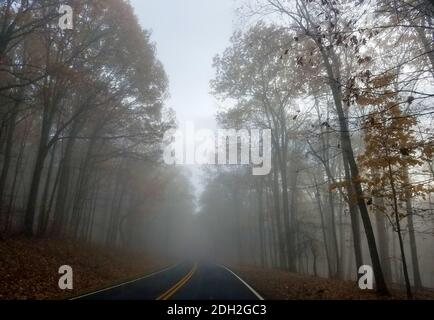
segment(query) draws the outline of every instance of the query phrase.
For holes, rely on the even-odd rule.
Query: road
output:
[[[250,286],[230,270],[223,266],[209,263],[182,263],[177,265],[129,282],[75,298],[77,300],[261,300],[260,295],[253,290]]]

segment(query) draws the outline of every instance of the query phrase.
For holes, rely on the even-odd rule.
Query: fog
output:
[[[70,1],[75,26],[68,30],[58,27],[58,1],[13,1],[1,3],[0,26],[19,24],[22,29],[0,27],[0,202],[0,224],[2,237],[16,236],[62,239],[142,254],[169,262],[203,261],[270,272],[279,271],[339,280],[358,280],[361,265],[372,266],[378,291],[386,292],[391,287],[409,291],[434,287],[433,136],[433,113],[434,65],[432,28],[433,6],[424,0],[408,14],[406,1],[349,2],[260,0],[186,1]]]

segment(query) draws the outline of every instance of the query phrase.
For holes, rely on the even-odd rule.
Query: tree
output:
[[[406,285],[408,298],[412,295],[402,234],[401,220],[407,217],[411,221],[414,214],[409,206],[413,197],[423,195],[427,191],[424,185],[419,183],[413,184],[409,181],[408,172],[409,168],[422,165],[421,155],[424,150],[417,150],[420,144],[412,133],[412,128],[418,123],[413,116],[403,114],[400,109],[400,104],[396,93],[388,88],[393,80],[395,75],[387,74],[381,77],[371,79],[358,97],[357,101],[360,106],[376,106],[366,117],[364,141],[365,141],[365,151],[359,158],[360,163],[368,172],[365,182],[371,196],[382,199],[391,204],[393,212],[394,228],[398,236],[402,260],[402,264]],[[419,268],[417,260],[417,251],[413,237],[414,262],[415,282],[420,281]],[[407,206],[406,214],[401,212],[399,202],[404,202]],[[387,215],[385,206],[378,209]],[[412,221],[408,226],[412,228]]]
[[[293,1],[289,3],[285,3],[279,0],[268,0],[267,4],[270,9],[290,19],[291,23],[291,29],[295,30],[297,41],[304,40],[314,44],[322,60],[322,66],[327,78],[327,83],[331,91],[338,118],[341,145],[343,152],[344,163],[348,164],[347,180],[351,181],[367,238],[375,275],[378,293],[388,294],[387,286],[384,279],[374,235],[366,204],[363,197],[363,192],[359,177],[359,170],[354,153],[347,118],[344,110],[342,84],[343,83],[341,65],[339,54],[339,48],[350,43],[358,50],[360,41],[354,36],[350,38],[344,43],[343,38],[338,36],[340,32],[351,26],[351,22],[346,21],[338,8],[339,4],[324,2],[320,4],[312,3],[306,3],[302,1]]]
[[[216,78],[212,83],[215,94],[224,99],[236,99],[236,105],[230,110],[222,112],[219,116],[220,122],[229,126],[238,128],[243,125],[250,127],[268,128],[272,129],[272,137],[273,153],[276,157],[279,170],[278,184],[280,184],[284,235],[286,248],[287,263],[289,270],[295,271],[295,257],[296,253],[295,240],[296,227],[291,220],[294,214],[291,210],[291,200],[289,195],[288,174],[289,147],[291,136],[297,125],[293,119],[297,112],[292,104],[292,100],[299,96],[302,90],[302,83],[296,74],[290,75],[287,70],[295,70],[295,62],[288,54],[282,54],[280,48],[290,41],[290,37],[280,27],[259,23],[245,34],[236,33],[232,39],[232,47],[226,50],[222,57],[217,56],[214,62],[217,72]]]
[[[146,171],[149,167],[160,168],[161,148],[164,132],[174,126],[174,117],[164,107],[168,83],[162,64],[158,60],[150,32],[142,30],[129,3],[117,0],[73,1],[74,29],[63,31],[58,26],[58,1],[51,0],[35,1],[7,1],[3,2],[0,11],[1,22],[0,31],[0,77],[3,81],[0,87],[0,149],[1,153],[0,188],[0,222],[8,232],[23,232],[33,237],[37,226],[38,236],[67,236],[77,239],[92,241],[103,238],[109,233],[114,240],[113,245],[118,245],[120,225],[125,222],[126,200],[139,198],[142,191],[138,186],[130,191],[127,177],[115,178],[126,173],[122,168],[126,165]],[[105,209],[107,199],[113,199],[113,209],[120,209],[109,226],[104,222],[109,219]],[[142,176],[137,185],[151,183]],[[119,197],[120,190],[126,190],[123,202]]]

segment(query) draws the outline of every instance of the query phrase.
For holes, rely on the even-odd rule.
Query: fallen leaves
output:
[[[0,299],[26,300],[61,299],[74,296],[119,282],[124,280],[131,279],[160,268],[166,263],[151,258],[142,253],[126,253],[119,250],[95,247],[66,240],[41,240],[20,238],[0,241]],[[74,272],[74,291],[63,291],[59,289],[58,284],[59,277],[58,270],[61,265],[71,265]]]
[[[330,300],[366,300],[385,299],[385,296],[380,296],[374,291],[364,291],[359,289],[355,282],[329,279],[292,273],[279,270],[274,270],[246,267],[234,267],[235,271],[266,299],[275,300],[317,300],[321,299]],[[434,291],[425,290],[416,294],[416,299],[434,299]],[[392,296],[386,299],[406,299],[405,291],[394,288],[392,291]]]

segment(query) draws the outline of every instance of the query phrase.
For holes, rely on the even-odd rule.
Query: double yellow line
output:
[[[187,275],[186,275],[178,282],[168,290],[158,297],[156,300],[167,300],[177,292],[184,284],[188,282],[193,275],[197,269],[197,263],[195,263],[193,267]]]

